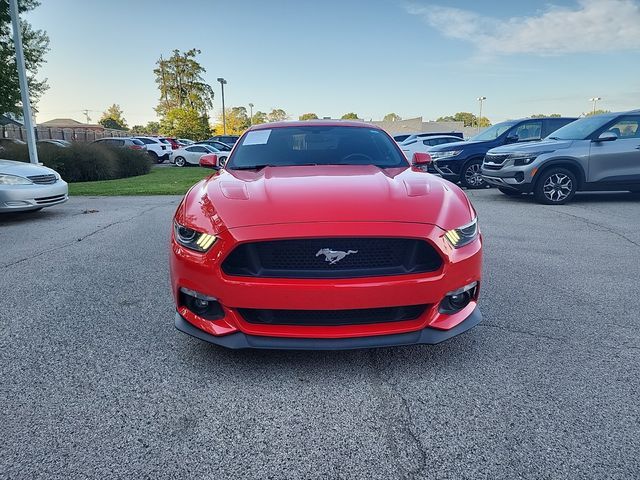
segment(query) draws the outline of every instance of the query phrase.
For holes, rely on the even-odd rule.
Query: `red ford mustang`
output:
[[[463,191],[453,184],[423,171],[419,163],[430,161],[427,154],[416,154],[411,166],[394,141],[380,128],[359,122],[313,121],[263,124],[249,129],[238,141],[228,159],[225,170],[192,186],[176,211],[171,238],[170,264],[172,288],[176,306],[175,324],[178,329],[202,340],[231,348],[344,349],[441,342],[476,325],[482,318],[477,306],[481,275],[481,240],[475,211]]]

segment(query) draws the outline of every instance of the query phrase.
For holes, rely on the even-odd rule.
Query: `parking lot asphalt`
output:
[[[179,197],[72,198],[67,204],[32,214],[0,216],[0,342],[2,409],[0,428],[0,478],[324,478],[394,479],[399,478],[640,478],[640,196],[628,194],[582,194],[567,206],[546,207],[525,199],[510,199],[493,190],[469,192],[479,215],[485,241],[485,273],[481,294],[482,325],[441,345],[335,352],[229,351],[200,342],[174,330],[167,264],[170,221]]]

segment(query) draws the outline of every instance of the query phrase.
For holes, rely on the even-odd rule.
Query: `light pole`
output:
[[[30,163],[39,164],[38,160],[33,123],[32,111],[30,103],[28,84],[26,73],[20,21],[17,0],[9,0],[10,11],[16,55],[16,60],[23,107],[23,117],[24,125],[27,131],[27,141],[29,153]]]
[[[481,131],[480,130],[480,122],[482,117],[482,113],[483,101],[487,99],[487,97],[485,96],[481,96],[476,99],[479,101],[479,116],[477,120],[477,132]]]
[[[222,94],[222,107],[223,129],[223,134],[226,135],[226,119],[225,104],[224,89],[224,85],[228,83],[227,82],[224,78],[221,77],[216,80],[221,84]]]
[[[596,106],[598,101],[602,100],[602,98],[600,97],[593,97],[588,100],[593,103],[593,107],[592,112],[594,115],[596,111]]]
[[[249,103],[250,111],[250,125],[252,125],[253,113],[253,109],[254,105],[253,103]]]

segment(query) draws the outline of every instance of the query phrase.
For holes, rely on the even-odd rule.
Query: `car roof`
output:
[[[338,126],[355,127],[382,130],[380,127],[366,122],[360,121],[338,120],[304,120],[300,121],[290,121],[274,122],[255,125],[249,128],[248,130],[258,130],[290,127],[313,126]]]

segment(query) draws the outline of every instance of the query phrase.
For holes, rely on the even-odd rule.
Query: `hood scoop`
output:
[[[249,200],[249,194],[246,185],[236,182],[220,182],[220,188],[222,193],[226,198],[239,200]]]

